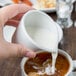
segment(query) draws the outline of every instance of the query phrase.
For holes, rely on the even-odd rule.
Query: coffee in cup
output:
[[[55,68],[56,66],[55,71],[56,72],[52,75],[51,74],[49,75],[48,72],[50,69],[48,68],[53,66],[51,66],[52,64],[52,57],[51,53],[47,52],[40,52],[40,54],[39,52],[35,58],[28,59],[25,64],[24,67],[24,69],[27,75],[30,76],[65,76],[65,75],[68,71],[70,66],[70,64],[67,58],[63,55],[59,53],[57,58]]]

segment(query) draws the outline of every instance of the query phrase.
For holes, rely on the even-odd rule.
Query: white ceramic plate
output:
[[[48,13],[51,12],[55,12],[56,10],[56,8],[55,7],[47,8],[39,8],[37,9],[34,5],[36,5],[36,0],[30,0],[33,5],[32,8],[33,7],[38,10],[43,11]],[[0,5],[3,6],[7,5],[8,4],[12,4],[13,3],[12,0],[0,0]]]
[[[56,8],[55,7],[47,8],[39,8],[35,7],[37,2],[37,0],[30,0],[33,5],[33,7],[37,9],[38,10],[46,12],[55,12],[56,10]]]
[[[55,12],[56,10],[56,8],[52,7],[54,8],[48,8],[40,9],[36,9],[47,13]],[[35,8],[35,7],[34,6],[34,8]]]

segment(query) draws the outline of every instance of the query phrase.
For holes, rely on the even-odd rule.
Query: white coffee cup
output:
[[[69,76],[72,72],[75,68],[76,70],[76,60],[72,60],[71,56],[63,50],[59,49],[59,54],[64,55],[62,56],[66,57],[69,62],[70,66],[69,65],[69,69],[65,75],[65,76]],[[28,76],[25,71],[24,68],[25,63],[26,63],[29,58],[25,57],[24,57],[21,62],[21,72],[22,76]],[[44,52],[41,50],[39,50],[37,53]],[[63,65],[64,67],[66,66],[64,65]]]
[[[16,36],[16,43],[18,43],[22,44],[27,47],[33,50],[42,49],[42,47],[37,44],[31,37],[30,35],[29,37],[29,33],[27,31],[27,26],[31,26],[30,27],[34,25],[36,25],[37,27],[41,27],[45,28],[43,27],[47,28],[51,28],[49,29],[54,31],[53,34],[58,35],[58,43],[59,43],[63,36],[63,32],[59,25],[53,21],[53,19],[49,16],[43,12],[36,10],[31,10],[26,13],[24,15],[21,20],[19,25],[17,29]],[[43,49],[47,50],[44,48],[43,48]]]

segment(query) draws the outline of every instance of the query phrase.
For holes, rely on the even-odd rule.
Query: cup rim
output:
[[[72,72],[73,68],[73,62],[72,64],[73,61],[70,55],[66,52],[64,50],[58,49],[58,53],[59,53],[66,57],[68,60],[70,64],[69,69],[65,75],[66,76],[67,76]],[[26,62],[29,58],[25,57],[24,57],[21,62],[21,69],[23,74],[24,72],[24,76],[28,76],[25,71],[24,68],[24,66]],[[45,51],[39,50],[41,51],[37,51],[37,53],[43,52]],[[46,50],[46,52],[47,52],[47,51]]]
[[[45,16],[48,20],[53,22],[55,25],[57,25],[56,22],[52,21],[54,20],[52,19],[45,13],[38,10],[31,10],[26,13],[24,15],[22,19],[23,26],[22,26],[24,34],[25,34],[25,31],[28,38],[32,43],[32,44],[40,49],[44,50],[48,50],[46,51],[51,50],[52,50],[52,49],[41,47],[43,46],[37,45],[37,44],[31,37],[28,33],[24,25],[24,20],[27,18],[25,17],[31,13],[35,13],[36,12],[41,14]],[[58,30],[59,30],[60,30],[61,33],[61,31],[60,28],[59,28],[60,26],[53,26],[55,30],[56,28],[57,30],[56,30],[58,34]],[[57,40],[57,45],[59,42],[59,40]],[[63,36],[63,32],[62,35],[61,36]],[[59,38],[59,37],[58,36],[58,38]],[[62,38],[63,37],[61,37],[61,38]]]

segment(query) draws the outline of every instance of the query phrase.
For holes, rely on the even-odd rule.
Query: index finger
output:
[[[30,10],[35,9],[27,5],[23,4],[13,4],[8,6],[7,6],[0,9],[1,24],[3,25],[10,19],[14,17],[20,13],[24,13]]]

